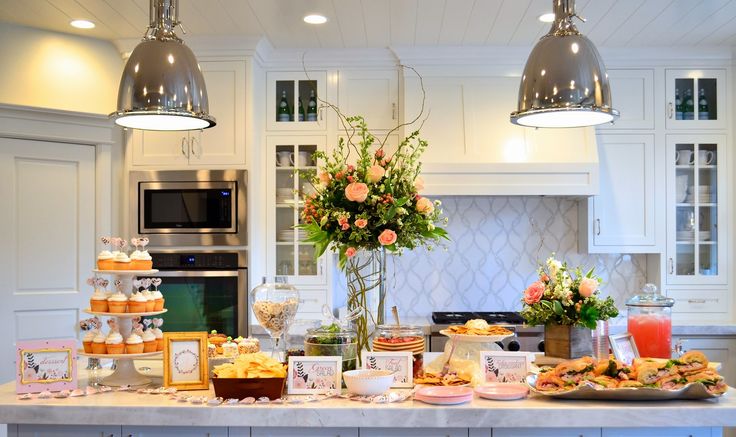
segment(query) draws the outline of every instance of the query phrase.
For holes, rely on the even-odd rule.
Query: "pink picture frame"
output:
[[[44,391],[50,391],[73,390],[77,388],[77,341],[73,339],[54,339],[52,340],[33,340],[16,342],[16,390],[17,394],[28,393],[38,393]]]

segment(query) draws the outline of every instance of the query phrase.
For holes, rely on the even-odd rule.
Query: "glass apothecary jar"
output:
[[[264,277],[262,283],[251,290],[249,294],[249,298],[251,309],[259,323],[270,335],[272,342],[272,357],[284,362],[286,358],[286,346],[285,335],[297,312],[299,304],[299,293],[297,289],[283,280],[284,279],[276,276],[271,283]]]
[[[627,330],[633,336],[640,356],[644,357],[663,358],[670,359],[672,352],[672,332],[671,309],[675,302],[674,299],[663,296],[654,284],[646,284],[639,295],[633,297],[626,302],[627,310]]]
[[[355,370],[357,363],[357,335],[355,331],[344,329],[337,324],[333,324],[328,326],[323,326],[319,328],[307,330],[304,340],[304,350],[306,356],[342,356],[342,371]]]
[[[381,352],[409,351],[413,353],[413,374],[415,378],[423,372],[424,361],[425,341],[424,333],[420,327],[408,325],[378,325],[373,341],[373,350]]]

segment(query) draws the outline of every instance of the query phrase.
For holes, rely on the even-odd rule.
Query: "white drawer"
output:
[[[667,296],[675,299],[675,304],[672,309],[673,313],[726,313],[730,307],[730,300],[727,290],[673,290],[671,289],[666,291]]]
[[[326,290],[303,290],[299,290],[299,302],[298,313],[322,313],[322,306],[327,303],[327,294]]]

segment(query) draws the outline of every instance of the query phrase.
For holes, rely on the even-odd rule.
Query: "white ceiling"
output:
[[[530,46],[547,31],[549,25],[537,21],[538,15],[551,10],[552,0],[180,0],[180,17],[189,36],[218,35],[254,36],[265,35],[275,48],[341,48],[403,46],[471,45]],[[611,47],[656,46],[691,46],[736,45],[736,0],[577,0],[577,11],[589,21],[578,27],[598,45]],[[148,22],[148,0],[0,0],[0,20],[36,27],[112,40],[142,37]],[[85,31],[71,28],[68,23],[72,18],[89,18],[97,24],[96,29]],[[316,26],[303,23],[302,16],[316,12],[326,15],[329,21],[325,25]]]

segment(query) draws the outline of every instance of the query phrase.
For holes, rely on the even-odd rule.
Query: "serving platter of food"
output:
[[[723,377],[710,367],[707,357],[700,351],[690,351],[675,359],[637,358],[630,366],[613,359],[597,361],[590,357],[586,357],[561,363],[555,367],[527,377],[527,382],[534,393],[554,398],[600,400],[639,400],[704,399],[721,397],[729,389]]]
[[[484,319],[474,319],[469,321],[462,325],[456,325],[450,326],[446,329],[440,331],[440,334],[453,338],[456,340],[468,342],[497,342],[515,334],[511,330],[499,325],[494,325],[488,324]]]

